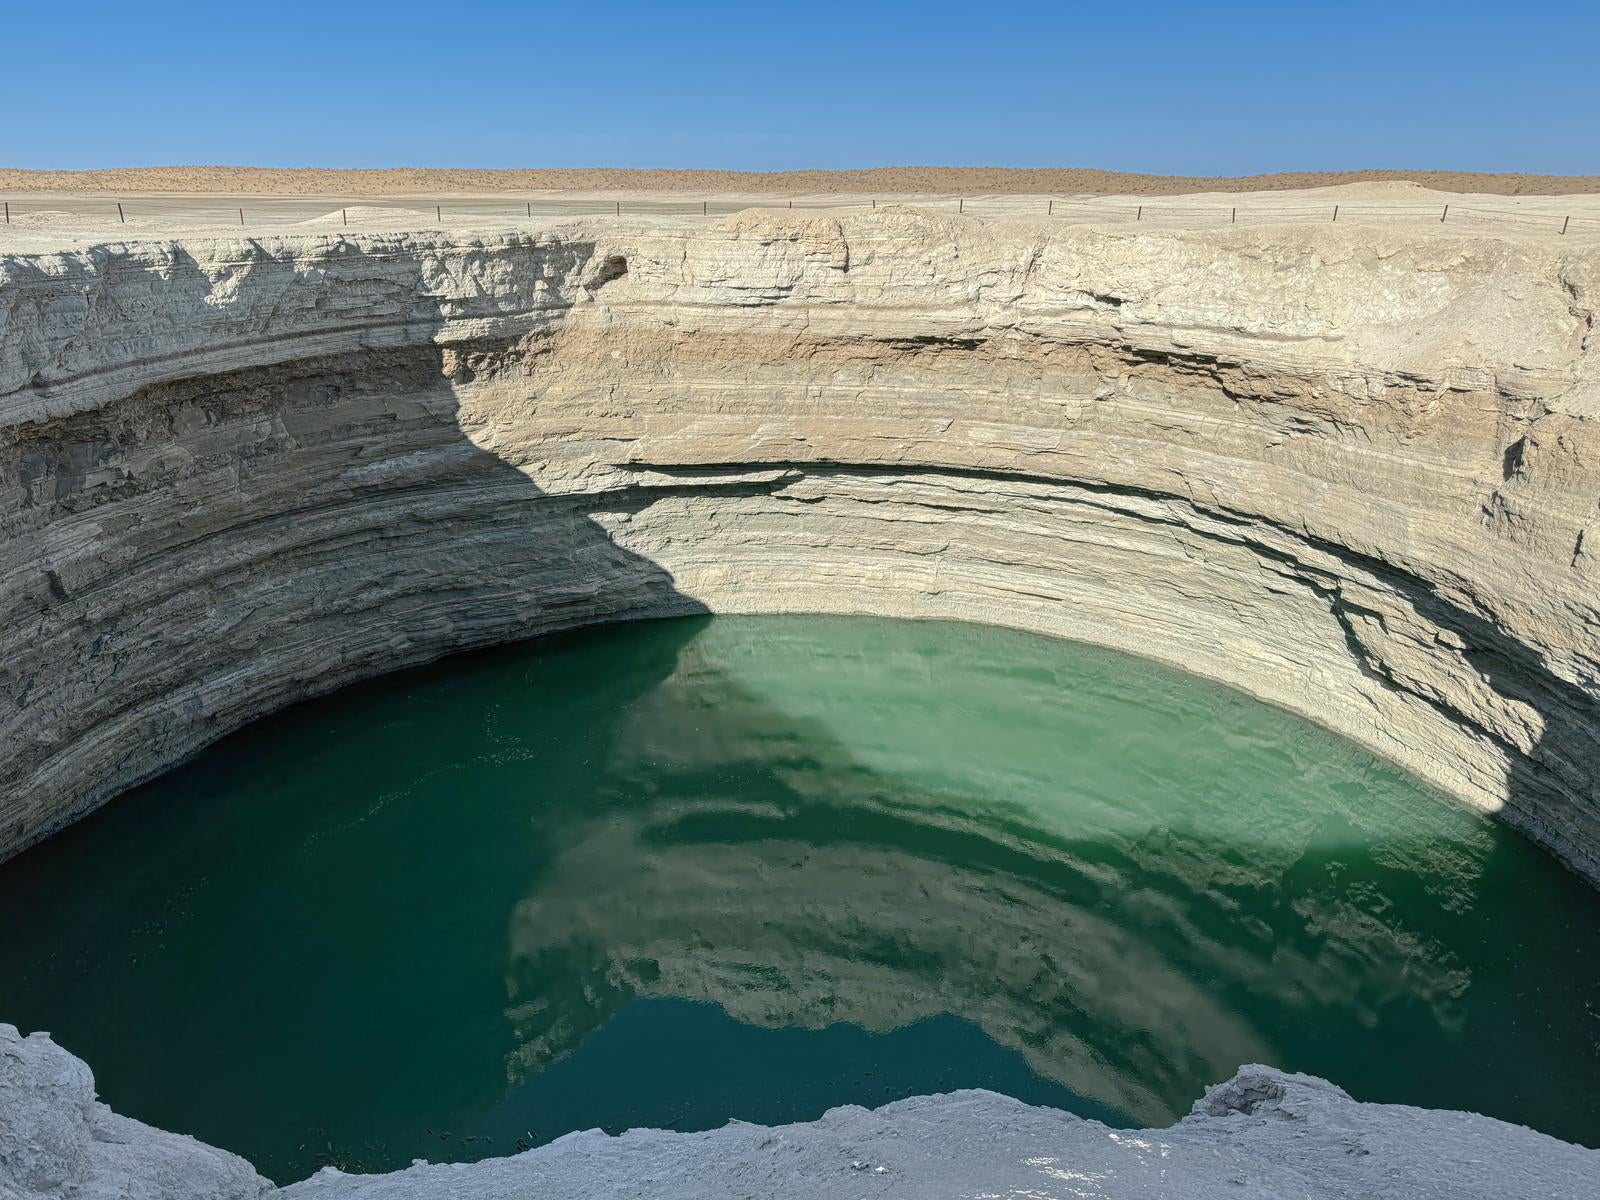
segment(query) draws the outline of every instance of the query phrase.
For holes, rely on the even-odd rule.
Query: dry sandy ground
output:
[[[211,193],[234,195],[453,195],[546,190],[828,194],[894,194],[1169,195],[1292,190],[1384,181],[1409,181],[1436,191],[1512,196],[1600,193],[1600,175],[1560,176],[1392,170],[1345,172],[1293,172],[1244,177],[1188,177],[1136,174],[1077,168],[1024,169],[1002,168],[899,167],[862,170],[749,173],[707,170],[559,169],[500,170],[433,168],[358,170],[189,166],[114,169],[95,171],[34,171],[0,168],[0,191]]]
[[[447,230],[455,236],[474,231],[550,227],[583,217],[604,222],[691,227],[751,208],[786,208],[886,214],[899,206],[968,222],[1014,221],[1101,226],[1127,232],[1209,230],[1222,234],[1267,226],[1333,225],[1421,237],[1490,237],[1570,247],[1600,241],[1600,192],[1517,196],[1436,191],[1411,182],[1368,182],[1305,189],[1151,195],[1136,193],[1067,197],[1044,194],[861,193],[821,192],[780,195],[755,191],[736,192],[531,190],[449,195],[272,194],[48,192],[0,192],[7,206],[0,227],[0,254],[49,252],[74,246],[190,235],[237,237]]]

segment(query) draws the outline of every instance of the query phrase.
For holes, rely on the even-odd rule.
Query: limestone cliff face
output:
[[[532,235],[424,234],[112,245],[0,263],[0,853],[15,851],[262,712],[348,681],[457,649],[589,621],[695,610],[860,612],[977,619],[1100,642],[1167,660],[1310,715],[1527,832],[1600,881],[1600,623],[1600,369],[1596,363],[1600,249],[1334,227],[1139,234],[1022,221],[984,224],[891,209],[844,218],[752,211],[710,226],[595,222]]]

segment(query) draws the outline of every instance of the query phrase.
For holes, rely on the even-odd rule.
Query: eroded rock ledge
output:
[[[0,855],[18,850],[260,713],[358,678],[455,650],[599,619],[700,610],[852,612],[975,619],[1066,635],[1158,657],[1302,712],[1398,761],[1474,807],[1499,814],[1599,881],[1597,614],[1600,372],[1594,351],[1600,250],[1335,227],[1140,234],[1022,221],[982,224],[894,209],[844,218],[757,211],[694,228],[604,221],[534,234],[415,234],[119,244],[0,262]]]
[[[89,1067],[39,1033],[23,1039],[12,1025],[0,1028],[0,1198],[28,1200],[515,1200],[554,1195],[569,1200],[768,1198],[800,1200],[955,1197],[1159,1197],[1170,1200],[1228,1197],[1406,1198],[1588,1200],[1600,1175],[1600,1153],[1478,1115],[1357,1102],[1327,1081],[1253,1065],[1209,1090],[1182,1122],[1162,1130],[1121,1130],[981,1090],[914,1098],[871,1111],[852,1106],[833,1109],[816,1122],[772,1128],[738,1123],[700,1134],[637,1129],[612,1138],[596,1130],[572,1134],[520,1155],[470,1164],[425,1165],[383,1175],[348,1175],[331,1168],[280,1192],[238,1157],[117,1115],[95,1099]]]

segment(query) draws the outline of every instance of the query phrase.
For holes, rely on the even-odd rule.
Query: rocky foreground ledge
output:
[[[382,1175],[346,1175],[330,1167],[288,1189],[277,1189],[237,1156],[118,1115],[96,1100],[90,1068],[40,1032],[23,1039],[14,1027],[0,1024],[0,1200],[424,1200],[508,1200],[549,1196],[564,1200],[764,1198],[971,1198],[975,1200],[1106,1198],[1314,1197],[1587,1200],[1600,1193],[1600,1153],[1480,1115],[1357,1102],[1327,1080],[1249,1065],[1196,1101],[1191,1115],[1166,1130],[1126,1131],[982,1090],[914,1098],[871,1111],[852,1106],[833,1109],[816,1122],[775,1127],[736,1123],[701,1134],[635,1129],[615,1138],[591,1129],[516,1156],[471,1164],[427,1165]]]

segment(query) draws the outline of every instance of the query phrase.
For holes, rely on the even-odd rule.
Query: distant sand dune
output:
[[[816,170],[754,173],[708,170],[647,170],[598,168],[503,170],[436,168],[358,170],[195,166],[108,169],[92,171],[40,171],[0,168],[0,191],[169,192],[274,195],[320,194],[381,195],[476,193],[518,190],[619,190],[825,193],[1060,194],[1175,194],[1298,189],[1374,181],[1411,181],[1439,191],[1517,195],[1600,193],[1600,175],[1570,176],[1391,170],[1340,172],[1291,172],[1242,177],[1197,177],[1150,175],[1077,168],[903,167],[832,171]]]

